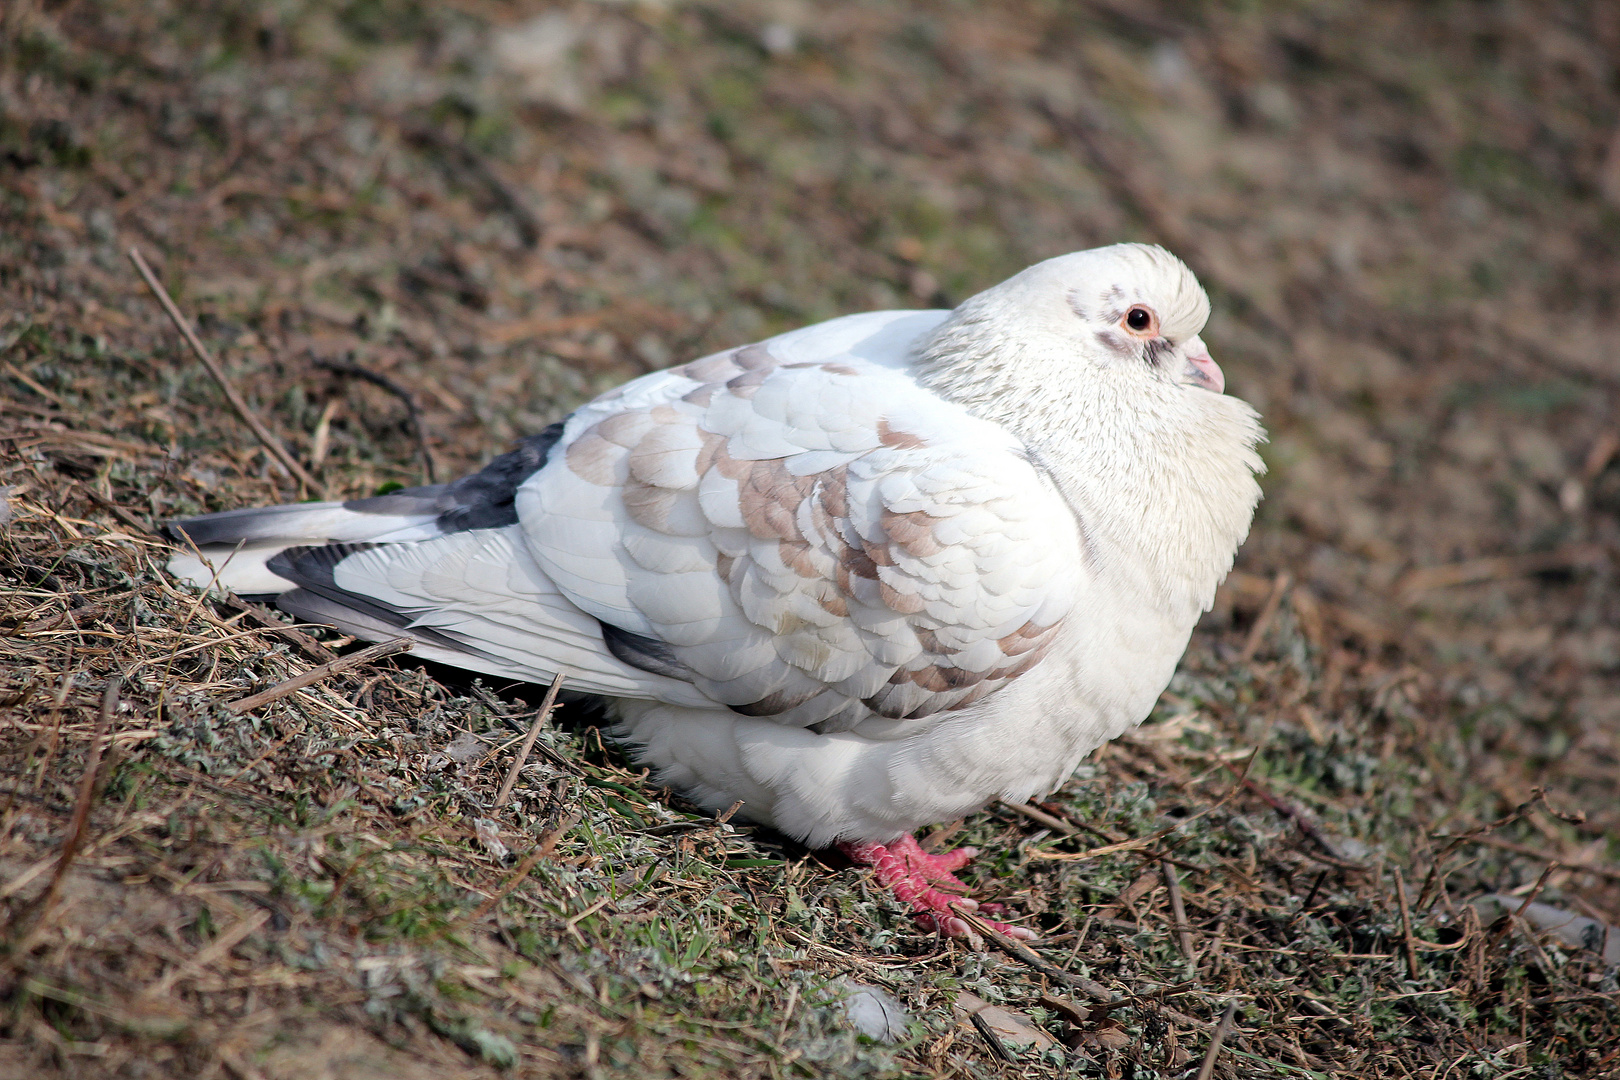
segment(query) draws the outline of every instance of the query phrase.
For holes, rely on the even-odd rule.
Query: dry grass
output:
[[[536,7],[495,3],[71,3],[7,5],[0,40],[0,480],[12,518],[0,530],[0,1075],[149,1076],[1197,1076],[1226,1004],[1238,1005],[1212,1064],[1214,1077],[1588,1078],[1620,1075],[1620,990],[1595,949],[1560,944],[1468,901],[1501,892],[1620,923],[1620,491],[1613,345],[1620,260],[1619,23],[1608,4],[1006,5],[685,5]],[[1150,725],[1104,750],[1043,807],[991,809],[932,837],[984,848],[975,883],[1043,931],[1037,958],[926,936],[860,872],[758,831],[701,818],[602,744],[589,702],[569,702],[541,733],[506,805],[497,798],[543,689],[483,685],[403,660],[357,665],[251,709],[233,705],[330,661],[346,641],[174,585],[151,527],[177,514],[331,493],[342,497],[473,465],[592,394],[649,367],[848,309],[953,301],[1036,257],[1122,237],[1162,239],[1190,257],[1217,297],[1211,346],[1273,429],[1267,502],[1254,536]],[[139,244],[250,404],[313,478],[301,488],[271,461],[180,343],[122,255]],[[858,1039],[837,1003],[846,978],[888,989],[916,1020],[895,1046]],[[1012,1029],[952,1012],[964,991],[1010,1012]],[[549,65],[533,59],[535,25],[571,46]],[[1050,1049],[1019,1051],[1019,1023],[1048,1032]]]

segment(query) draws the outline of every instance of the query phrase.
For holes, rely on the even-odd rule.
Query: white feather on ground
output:
[[[1620,965],[1620,929],[1593,918],[1576,914],[1555,906],[1537,902],[1526,904],[1521,898],[1502,894],[1488,894],[1470,901],[1482,914],[1487,924],[1504,915],[1516,913],[1523,909],[1523,917],[1532,927],[1555,938],[1560,944],[1571,949],[1588,949],[1598,954],[1606,965]]]
[[[909,1033],[911,1017],[900,1001],[881,989],[846,978],[832,988],[843,992],[843,1009],[846,1020],[856,1032],[876,1041],[895,1042],[905,1038]]]

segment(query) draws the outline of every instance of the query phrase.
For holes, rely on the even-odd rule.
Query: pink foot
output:
[[[941,892],[966,895],[970,888],[953,874],[959,869],[978,856],[978,849],[967,845],[936,856],[923,850],[913,836],[908,834],[885,847],[889,853],[899,859],[905,868],[927,880],[942,886]],[[995,903],[978,903],[968,899],[967,904],[977,904],[976,911],[998,913],[1004,910],[1003,905]],[[964,900],[956,900],[959,905]],[[967,910],[975,910],[971,905]]]
[[[889,853],[899,859],[907,870],[928,880],[949,886],[951,891],[965,894],[969,887],[954,875],[954,871],[960,869],[977,856],[979,850],[970,846],[961,847],[940,855],[934,855],[924,851],[912,835],[907,834],[885,847]]]
[[[969,924],[957,914],[957,910],[977,913],[981,907],[978,902],[964,895],[968,887],[951,873],[978,855],[976,849],[966,847],[938,856],[925,853],[912,836],[907,835],[889,845],[845,842],[838,845],[854,862],[872,867],[879,884],[912,907],[921,921],[951,937],[972,937],[973,931]],[[982,918],[988,926],[1009,937],[1033,941],[1037,935],[1030,930]]]

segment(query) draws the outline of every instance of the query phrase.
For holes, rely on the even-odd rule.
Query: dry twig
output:
[[[351,361],[337,361],[316,357],[312,360],[316,367],[336,374],[359,378],[383,389],[402,402],[407,411],[407,423],[411,429],[423,462],[426,483],[430,485],[438,483],[436,464],[427,439],[420,409],[413,394],[388,377]]]
[[[991,1026],[979,1012],[973,1012],[969,1018],[971,1023],[988,1045],[995,1057],[1006,1063],[1017,1063],[1017,1056],[1010,1052]]]
[[[1094,980],[1063,971],[1047,961],[1021,942],[1000,933],[974,913],[953,905],[953,909],[969,926],[1004,953],[1055,981],[1079,990],[1100,1003],[1112,1003],[1116,997],[1104,985]]]
[[[1419,977],[1416,947],[1406,886],[1400,868],[1396,867],[1394,872],[1397,899],[1402,922],[1403,942],[1407,966],[1408,977],[1415,982]]]
[[[1316,843],[1327,856],[1327,861],[1343,869],[1356,870],[1366,870],[1367,866],[1345,858],[1336,845],[1310,818],[1302,809],[1276,795],[1262,784],[1247,775],[1247,767],[1241,774],[1228,763],[1222,762],[1221,766],[1240,778],[1242,787],[1258,797],[1279,814],[1293,821],[1301,833]]]
[[[1513,925],[1518,924],[1530,906],[1541,893],[1553,872],[1561,867],[1556,860],[1548,863],[1519,907],[1504,923],[1504,924],[1491,939],[1487,948],[1495,948]]]
[[[1006,800],[998,800],[998,805],[1007,810],[1024,817],[1046,828],[1065,836],[1073,836],[1078,835],[1079,830],[1051,814],[1027,803],[1017,803]]]
[[[407,651],[415,643],[409,638],[399,638],[373,645],[286,680],[256,694],[228,703],[225,707],[234,713],[244,713],[274,701],[340,672],[393,655]]]
[[[1551,815],[1568,824],[1584,824],[1585,817],[1583,813],[1568,814],[1560,811],[1547,802],[1544,788],[1537,787],[1532,789],[1528,797],[1506,815],[1453,836],[1430,836],[1431,840],[1448,840],[1447,844],[1435,857],[1416,906],[1421,911],[1438,884],[1440,870],[1447,858],[1459,847],[1468,842],[1486,843],[1538,858],[1547,858],[1543,854],[1522,846],[1507,847],[1508,841],[1499,841],[1487,835],[1520,820],[1539,804]],[[1588,863],[1583,868],[1599,874],[1608,873],[1605,869]]]
[[[475,925],[483,918],[502,900],[521,884],[539,861],[549,856],[555,849],[557,845],[581,820],[581,813],[576,811],[558,826],[545,834],[504,885],[488,898],[463,921],[462,925]]]
[[[565,676],[565,671],[559,670],[550,685],[543,701],[501,785],[493,807],[497,811],[504,807],[510,796],[522,768],[526,762],[541,729],[547,721],[552,711]]]
[[[1567,870],[1589,874],[1620,882],[1620,866],[1567,859],[1550,855],[1531,846],[1490,835],[1480,835],[1468,838],[1466,842],[1494,847],[1530,858],[1548,861],[1556,860]]]
[[[302,630],[288,623],[275,612],[259,604],[245,601],[231,593],[216,590],[213,595],[218,602],[232,609],[246,614],[266,629],[284,637],[295,644],[315,663],[330,663],[339,659],[338,654]]]
[[[191,326],[152,271],[138,249],[131,247],[128,253],[130,259],[177,329],[223,393],[240,418],[246,423],[266,449],[298,482],[310,491],[324,492],[324,487],[315,481],[258,418],[227,378],[223,370],[197,337]]]
[[[244,917],[222,933],[189,960],[170,970],[153,983],[142,989],[136,996],[137,1000],[158,998],[167,993],[177,981],[203,969],[227,953],[271,918],[272,914],[269,910],[260,910]]]
[[[1161,868],[1165,879],[1179,944],[1188,964],[1188,976],[1193,977],[1196,972],[1196,954],[1182,896],[1179,879],[1175,867],[1169,859],[1161,859]]]
[[[138,536],[149,534],[153,531],[149,525],[142,522],[127,510],[111,500],[104,497],[83,482],[74,484],[76,488],[92,501],[115,516],[126,526],[135,530]]]
[[[1292,575],[1287,571],[1280,571],[1276,576],[1264,605],[1253,623],[1240,655],[1240,661],[1246,663],[1252,660],[1270,627],[1292,582]]]
[[[1607,559],[1607,550],[1600,544],[1575,544],[1551,551],[1519,555],[1481,558],[1462,562],[1413,569],[1403,576],[1396,586],[1397,593],[1408,603],[1426,592],[1464,585],[1522,577],[1602,562]]]
[[[544,232],[544,225],[516,189],[502,178],[487,159],[463,141],[452,139],[437,128],[427,124],[412,124],[403,131],[406,139],[419,146],[431,147],[453,158],[458,166],[483,185],[500,210],[512,221],[524,246],[530,249],[538,248]]]
[[[71,821],[49,885],[34,907],[29,923],[33,929],[39,927],[58,900],[67,874],[83,842],[100,766],[107,742],[107,736],[119,702],[119,676],[109,678],[103,693],[94,734],[92,738]]]
[[[1237,1000],[1229,1001],[1216,1027],[1207,1051],[1197,1075],[1197,1080],[1211,1080],[1216,1060],[1225,1038],[1229,1031],[1237,1008]]]
[[[1120,841],[1076,853],[1032,850],[1028,853],[1030,858],[1051,861],[1084,861],[1102,856],[1150,848],[1160,841],[1220,809],[1249,783],[1248,773],[1259,753],[1259,745],[1247,758],[1241,773],[1225,762],[1220,763],[1238,778],[1239,782],[1216,802],[1189,816],[1144,837]]]

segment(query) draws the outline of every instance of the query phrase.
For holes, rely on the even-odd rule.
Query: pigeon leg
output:
[[[978,849],[970,846],[961,847],[940,855],[931,854],[923,850],[912,835],[908,834],[887,846],[888,850],[897,857],[910,869],[928,880],[948,886],[950,890],[966,894],[968,886],[952,873],[965,865],[978,855]]]
[[[972,930],[953,908],[976,913],[980,904],[956,891],[967,887],[950,872],[971,859],[976,852],[969,847],[943,856],[932,856],[920,849],[914,838],[907,836],[891,845],[843,842],[839,846],[854,862],[872,867],[879,883],[912,907],[921,920],[949,936],[968,937]],[[1031,930],[984,919],[993,929],[1010,937],[1033,940],[1036,936]],[[950,892],[934,888],[935,883],[949,886]]]
[[[941,886],[941,891],[966,895],[970,888],[952,873],[978,856],[979,850],[968,845],[939,855],[931,854],[923,850],[913,836],[907,834],[886,847],[911,870],[927,880]],[[977,910],[983,913],[1000,913],[1006,909],[1000,903],[980,903]]]

